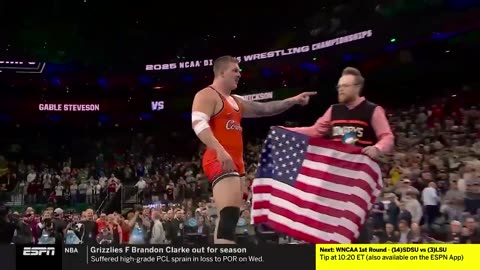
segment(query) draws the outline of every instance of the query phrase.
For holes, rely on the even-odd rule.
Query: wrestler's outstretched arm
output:
[[[284,112],[295,105],[301,105],[303,106],[308,104],[310,97],[317,94],[316,92],[305,92],[296,96],[282,100],[278,101],[262,102],[250,101],[243,98],[239,96],[235,95],[236,98],[241,102],[243,111],[243,117],[248,118],[255,118],[272,116],[280,114]]]
[[[217,101],[215,97],[216,94],[212,91],[201,90],[195,95],[192,107],[192,127],[198,138],[208,147],[216,151],[218,160],[222,163],[222,166],[225,171],[231,171],[235,170],[235,166],[231,157],[220,143],[215,137],[210,128],[209,122],[210,118],[214,113]]]

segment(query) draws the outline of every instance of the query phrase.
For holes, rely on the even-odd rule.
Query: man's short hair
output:
[[[401,219],[398,223],[398,224],[402,224],[402,223],[407,226],[410,227],[408,222],[404,219]]]
[[[161,217],[161,212],[159,211],[153,211],[152,215],[153,219],[160,219]]]
[[[222,56],[217,58],[214,62],[213,67],[214,75],[216,76],[220,75],[221,72],[225,70],[228,65],[228,64],[233,63],[238,64],[239,62],[235,57],[227,55],[228,56]]]
[[[362,87],[363,87],[364,83],[364,78],[361,73],[357,68],[351,67],[346,67],[342,72],[342,76],[346,75],[350,75],[355,77],[356,83]]]

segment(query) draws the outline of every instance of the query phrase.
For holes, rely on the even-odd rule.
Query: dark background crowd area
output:
[[[66,23],[61,30],[52,29],[45,21],[31,19],[29,32],[21,27],[5,28],[6,42],[0,41],[0,56],[23,55],[48,62],[43,74],[0,73],[0,212],[0,243],[35,244],[125,243],[138,244],[206,244],[212,242],[217,213],[210,187],[201,170],[202,146],[192,130],[189,111],[195,92],[211,82],[211,68],[188,69],[145,73],[144,66],[154,56],[166,63],[226,54],[239,55],[309,44],[373,28],[373,36],[367,40],[340,45],[315,52],[241,63],[242,77],[238,93],[243,94],[272,91],[293,94],[306,90],[319,92],[307,107],[295,107],[279,116],[262,119],[245,119],[242,123],[244,130],[246,177],[244,203],[237,229],[238,243],[301,243],[294,239],[273,233],[267,226],[250,225],[251,193],[249,186],[254,178],[262,143],[272,125],[297,126],[312,125],[336,99],[335,87],[341,70],[347,66],[356,66],[366,78],[365,97],[384,107],[395,135],[395,150],[380,161],[385,189],[370,213],[366,228],[371,243],[480,243],[480,84],[477,67],[480,39],[479,25],[480,11],[473,1],[334,1],[313,7],[298,7],[274,26],[265,23],[266,14],[255,14],[243,25],[235,20],[228,33],[206,32],[200,29],[214,29],[217,22],[206,20],[204,25],[191,25],[192,39],[185,40],[171,33],[176,26],[169,24],[172,29],[154,27],[152,21],[134,18],[141,8],[122,8],[125,15],[118,18],[127,26],[104,37],[99,32],[102,26],[91,32],[84,31],[100,20],[104,6],[86,0],[78,10],[91,11],[91,21],[74,26]],[[56,102],[79,103],[94,99],[110,105],[113,111],[65,113],[41,112],[37,110],[38,103]],[[165,99],[166,110],[159,112],[147,112],[139,105]],[[48,21],[65,19],[60,11],[49,16],[36,12]],[[172,42],[157,42],[161,32],[170,37]],[[99,39],[94,45],[85,40],[93,35]],[[132,37],[145,37],[139,45]],[[56,33],[44,38],[43,32]],[[65,8],[61,3],[54,10]]]
[[[2,200],[10,206],[10,218],[31,225],[32,239],[37,242],[41,239],[45,221],[65,220],[49,223],[60,227],[56,241],[67,241],[67,225],[74,229],[80,239],[86,241],[81,231],[88,227],[76,227],[78,223],[92,224],[99,241],[129,242],[135,230],[140,231],[144,243],[152,242],[152,229],[157,219],[161,222],[163,230],[161,243],[174,243],[193,241],[209,242],[215,225],[216,211],[207,182],[202,175],[201,158],[202,149],[187,125],[187,132],[157,136],[153,133],[103,134],[105,138],[90,136],[82,139],[78,136],[70,145],[54,144],[44,148],[45,152],[21,145],[8,145],[2,159]],[[372,211],[369,226],[372,242],[438,242],[479,243],[478,222],[480,203],[480,160],[480,112],[476,107],[462,105],[463,93],[468,95],[474,86],[459,85],[460,91],[454,96],[450,95],[427,104],[387,110],[390,122],[395,131],[396,139],[396,150],[382,161],[384,176],[384,193]],[[253,180],[263,134],[257,137],[254,144],[247,139],[245,157],[248,170],[247,179]],[[239,235],[255,236],[255,228],[249,228],[249,195],[246,191],[244,213],[245,223],[239,225]],[[36,134],[29,139],[33,146],[49,138]],[[432,186],[438,196],[432,204],[425,189]],[[120,193],[120,207],[108,207],[108,202]],[[85,208],[93,208],[90,214],[86,214]],[[77,150],[70,146],[81,145]]]

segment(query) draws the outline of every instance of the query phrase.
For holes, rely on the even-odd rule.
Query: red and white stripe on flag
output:
[[[257,178],[253,181],[252,188],[253,197],[252,220],[253,224],[266,223],[276,230],[292,237],[312,243],[350,243],[359,236],[361,226],[365,223],[369,211],[372,207],[380,193],[383,185],[381,170],[378,164],[367,156],[360,153],[362,148],[317,138],[310,138],[305,157],[300,168],[298,176],[294,184],[290,185],[271,178]]]

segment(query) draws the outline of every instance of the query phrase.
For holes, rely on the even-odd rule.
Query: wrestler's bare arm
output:
[[[255,118],[272,116],[280,114],[284,112],[292,107],[297,104],[296,100],[293,98],[289,98],[279,101],[263,102],[249,101],[238,96],[236,96],[238,100],[242,103],[242,107],[243,111],[242,110],[243,117],[248,118]]]
[[[192,119],[192,128],[197,131],[199,126],[202,125],[204,126],[198,134],[197,132],[197,137],[209,148],[216,150],[217,152],[222,150],[224,151],[223,147],[215,137],[208,125],[206,127],[204,121],[208,123],[209,118],[214,115],[216,103],[217,103],[216,96],[210,91],[201,90],[195,95],[192,107],[192,117],[194,114],[203,113],[208,119],[198,120]]]

